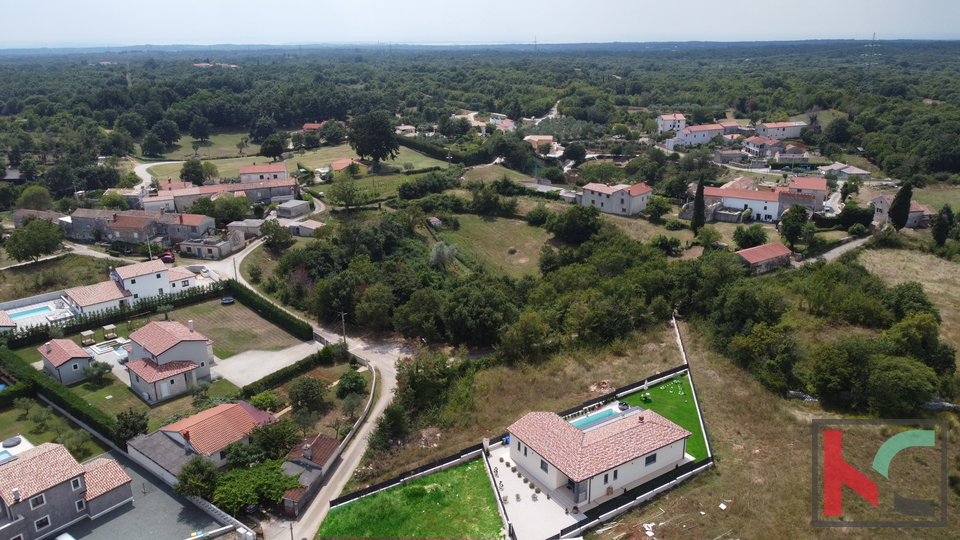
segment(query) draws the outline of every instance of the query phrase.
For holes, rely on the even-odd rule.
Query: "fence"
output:
[[[680,373],[688,369],[688,365],[681,365],[648,377],[645,379],[620,388],[596,398],[584,402],[577,406],[558,413],[559,416],[564,417],[580,412],[585,409],[612,399],[623,397],[632,393],[641,388],[655,384],[665,379]]]

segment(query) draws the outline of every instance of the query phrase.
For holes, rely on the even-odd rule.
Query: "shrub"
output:
[[[528,212],[526,217],[527,221],[530,225],[539,226],[545,224],[552,213],[543,203],[540,203]]]
[[[251,282],[255,284],[260,283],[263,275],[263,271],[262,267],[258,264],[253,264],[249,269],[250,278]]]
[[[499,460],[499,462],[503,463],[504,462],[504,458],[502,457],[500,457]]]
[[[279,386],[324,364],[332,364],[337,350],[336,346],[329,345],[292,365],[281,369],[243,387],[240,392],[241,398],[246,399]]]
[[[668,230],[672,231],[683,230],[687,228],[687,225],[681,221],[677,219],[671,219],[666,222],[665,227]]]
[[[848,232],[849,236],[861,237],[866,236],[869,232],[867,227],[860,223],[856,223],[849,227]]]

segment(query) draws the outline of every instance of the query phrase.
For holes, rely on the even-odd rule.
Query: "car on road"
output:
[[[165,263],[173,263],[175,260],[175,256],[172,252],[168,251],[163,253],[159,256],[160,260],[164,262]]]
[[[824,205],[824,211],[829,212],[833,212],[834,210],[832,206],[828,205]]]

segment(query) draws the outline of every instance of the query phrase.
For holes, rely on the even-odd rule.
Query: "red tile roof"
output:
[[[62,445],[51,443],[44,443],[36,447],[19,454],[16,459],[0,465],[0,497],[8,506],[15,504],[12,491],[15,487],[19,490],[20,500],[24,501],[57,485],[83,475],[85,470]]]
[[[631,196],[636,196],[652,192],[652,188],[644,183],[635,184],[624,190]]]
[[[825,178],[813,177],[800,177],[796,176],[791,179],[789,186],[792,189],[816,190],[827,191],[827,181]]]
[[[151,384],[169,377],[173,377],[200,367],[192,361],[173,361],[162,364],[158,364],[149,359],[144,358],[124,364],[128,370],[134,373],[147,383]]]
[[[278,164],[257,165],[241,166],[240,169],[240,174],[281,173],[286,173],[286,165],[282,163]]]
[[[190,330],[187,326],[175,321],[154,321],[141,328],[129,334],[129,338],[154,355],[159,355],[183,341],[206,341],[209,339],[198,332]]]
[[[322,127],[323,123],[306,123],[302,125],[302,130],[318,130]]]
[[[331,168],[335,171],[339,171],[344,169],[355,163],[358,165],[364,165],[356,160],[345,158],[331,163]]]
[[[99,458],[82,465],[85,471],[84,480],[86,491],[82,497],[87,501],[94,499],[132,481],[130,477],[119,463],[113,460],[105,458]]]
[[[726,120],[722,121],[719,121],[718,124],[724,127],[732,127],[734,126],[739,127],[739,123],[737,121],[733,120]]]
[[[744,143],[750,143],[759,146],[764,144],[769,145],[782,144],[780,141],[757,135],[744,139]]]
[[[929,205],[923,205],[914,200],[911,200],[909,213],[921,212],[925,215],[933,215],[937,213],[933,207]]]
[[[282,498],[286,500],[295,501],[299,501],[303,496],[306,492],[306,488],[299,487],[297,488],[292,488],[288,490],[283,494]]]
[[[221,450],[229,444],[243,439],[253,428],[266,422],[258,422],[241,404],[224,404],[201,412],[179,421],[160,428],[163,432],[177,432],[182,436],[187,433],[191,444],[198,453],[208,455]],[[271,423],[277,420],[273,417],[268,415]]]
[[[192,226],[201,226],[203,222],[209,219],[213,219],[205,215],[199,214],[192,214],[182,213],[178,215],[178,223],[180,224]]]
[[[163,272],[168,269],[163,262],[158,259],[154,259],[150,261],[114,268],[120,278],[124,280],[157,273]]]
[[[6,311],[0,311],[0,327],[15,327],[16,324]]]
[[[796,127],[801,124],[805,125],[804,123],[788,122],[772,122],[768,123],[762,123],[758,126],[763,126],[767,128],[779,128]]]
[[[582,481],[692,435],[691,433],[651,410],[646,410],[625,416],[621,419],[585,432],[577,428],[553,412],[530,412],[509,427],[508,431],[576,482]]]
[[[51,350],[48,352],[45,344],[37,348],[38,352],[55,367],[59,367],[64,364],[75,358],[80,358],[89,359],[93,357],[70,339],[52,339],[48,342]]]
[[[131,292],[123,290],[115,281],[110,280],[87,286],[73,288],[65,291],[66,295],[72,299],[76,304],[82,307],[87,307],[99,304],[132,296]]]
[[[675,114],[671,114],[661,115],[659,116],[664,120],[685,120],[684,114],[676,113]]]
[[[196,274],[187,269],[183,267],[171,267],[168,271],[168,278],[169,282],[173,282],[177,281],[184,280],[196,277]]]
[[[706,125],[688,126],[683,131],[685,132],[690,131],[688,132],[703,131],[718,130],[722,131],[723,126],[716,124],[710,124]]]
[[[738,251],[736,253],[749,263],[754,264],[792,253],[792,251],[780,242],[775,242]]]
[[[710,187],[704,187],[704,195],[707,196],[727,198],[736,198],[750,200],[755,200],[775,202],[778,201],[778,194],[771,191],[748,190],[740,189],[726,189]]]
[[[120,215],[115,220],[108,224],[109,228],[114,229],[127,229],[139,231],[145,228],[152,219],[150,217],[140,216],[134,216]]]
[[[308,460],[322,467],[333,454],[339,446],[339,441],[324,434],[315,434],[307,437],[300,441],[290,452],[289,459],[293,460],[303,458],[303,446],[309,442],[311,450],[311,458]]]

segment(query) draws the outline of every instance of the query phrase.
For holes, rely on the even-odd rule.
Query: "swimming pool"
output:
[[[601,411],[573,421],[571,421],[571,424],[578,429],[582,429],[588,426],[617,414],[617,412],[612,409],[605,409]]]
[[[35,308],[30,310],[13,313],[9,313],[10,318],[13,320],[17,320],[53,311],[53,309],[48,306],[41,306],[43,307]]]

